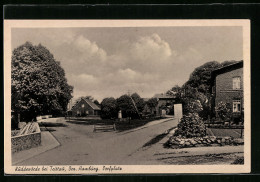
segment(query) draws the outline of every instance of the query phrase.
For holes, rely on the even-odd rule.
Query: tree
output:
[[[137,113],[137,112],[134,105],[132,100],[130,96],[125,94],[125,95],[120,96],[116,101],[117,101],[117,103],[118,109],[122,111],[122,116],[125,117],[136,117]]]
[[[99,106],[101,104],[97,101],[99,100],[94,100],[93,102],[97,105]]]
[[[110,98],[106,98],[102,100],[101,105],[101,116],[103,119],[107,119],[116,118],[117,116],[117,102],[115,98],[111,97]]]
[[[216,69],[236,63],[237,61],[232,60],[230,61],[225,61],[221,63],[214,61],[208,62],[196,68],[195,69],[191,74],[189,79],[185,84],[186,87],[189,86],[197,89],[197,91],[202,93],[207,96],[208,96],[210,92],[211,78],[211,73]]]
[[[186,86],[189,86],[195,88],[200,92],[205,94],[209,93],[210,86],[211,82],[211,75],[212,71],[220,67],[220,63],[219,63],[215,61],[211,61],[213,62],[208,62],[204,64],[203,65],[196,68],[191,74],[189,79],[186,83]]]
[[[93,102],[94,98],[91,96],[80,96],[82,97],[78,97],[75,101],[75,104],[74,105],[81,101],[81,99],[84,99],[89,100]]]
[[[72,97],[73,86],[68,85],[64,70],[60,65],[60,63],[55,60],[53,56],[48,49],[41,45],[35,46],[28,42],[14,49],[12,56],[11,71],[11,79],[12,101],[12,110],[20,113],[22,118],[28,121],[29,120],[34,119],[37,115],[48,114],[60,114],[66,111],[68,102]]]
[[[138,110],[138,112],[142,112],[144,108],[145,104],[144,99],[139,96],[139,94],[135,93],[134,92],[131,96],[135,103]]]
[[[150,110],[153,111],[155,110],[158,104],[158,102],[157,98],[151,98],[146,102],[148,103],[146,103]]]
[[[181,99],[184,105],[184,114],[189,112],[186,108],[188,108],[188,105],[190,101],[198,100],[201,102],[203,109],[200,113],[199,111],[199,116],[203,118],[204,120],[207,119],[211,109],[210,101],[211,99],[210,89],[211,83],[211,77],[212,71],[213,71],[219,68],[233,64],[237,62],[238,61],[225,61],[221,63],[214,61],[208,62],[196,68],[195,69],[191,74],[189,80],[182,86],[183,92],[184,93]]]

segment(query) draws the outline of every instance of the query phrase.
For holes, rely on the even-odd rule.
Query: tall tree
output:
[[[11,75],[12,103],[12,110],[16,112],[20,112],[22,117],[27,120],[35,118],[37,115],[46,114],[57,114],[66,111],[67,105],[72,96],[73,86],[68,85],[64,70],[60,65],[60,63],[55,60],[53,55],[49,51],[48,49],[41,45],[35,46],[28,42],[14,49],[12,56]]]
[[[144,108],[145,104],[144,99],[139,96],[139,94],[135,93],[134,92],[131,96],[135,103],[138,110],[138,112],[142,112]]]

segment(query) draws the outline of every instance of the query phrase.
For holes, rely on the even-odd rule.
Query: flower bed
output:
[[[11,147],[12,153],[13,153],[27,149],[29,149],[33,147],[39,146],[41,143],[41,132],[38,123],[36,123],[37,125],[36,131],[33,133],[31,133],[23,135],[12,136],[11,139]]]
[[[241,138],[223,137],[208,136],[202,137],[185,138],[178,136],[173,136],[169,138],[169,139],[164,145],[166,146],[164,147],[175,148],[181,148],[196,147],[211,146],[215,146],[234,145],[242,145],[244,144],[244,140]]]

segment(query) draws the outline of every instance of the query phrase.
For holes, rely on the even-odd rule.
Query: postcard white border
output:
[[[4,20],[4,155],[4,170],[6,174],[123,174],[137,174],[176,173],[249,173],[251,169],[251,89],[250,80],[251,76],[250,71],[250,20],[244,19],[206,20],[202,20],[196,19],[198,20]],[[244,71],[244,100],[245,126],[244,135],[245,139],[244,152],[244,165],[148,165],[116,165],[123,169],[119,171],[103,171],[101,170],[97,172],[91,171],[84,172],[76,171],[77,172],[69,171],[35,171],[15,171],[15,166],[12,166],[11,159],[11,81],[11,53],[12,55],[11,46],[11,28],[41,28],[84,27],[159,27],[157,26],[163,27],[190,26],[188,27],[201,26],[239,26],[243,27],[243,49]],[[103,165],[90,165],[97,168],[103,169]],[[68,166],[59,166],[62,167],[68,168]],[[85,165],[84,167],[88,167],[89,165]],[[44,167],[39,165],[39,168]],[[74,167],[79,167],[77,166],[70,165]]]

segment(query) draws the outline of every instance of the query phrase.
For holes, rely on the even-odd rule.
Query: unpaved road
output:
[[[93,126],[90,125],[76,124],[63,121],[66,127],[54,127],[49,129],[56,130],[51,132],[55,138],[60,142],[61,146],[46,152],[22,162],[16,165],[91,165],[93,164],[98,165],[115,164],[119,165],[136,164],[151,164],[152,161],[145,161],[145,158],[138,158],[137,152],[145,155],[145,150],[140,150],[142,146],[153,138],[163,133],[167,130],[177,125],[177,119],[171,119],[171,120],[130,132],[101,132],[93,133]],[[159,164],[155,160],[153,164]]]

